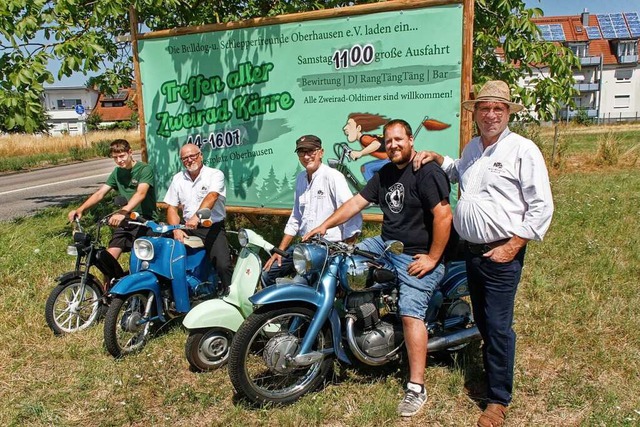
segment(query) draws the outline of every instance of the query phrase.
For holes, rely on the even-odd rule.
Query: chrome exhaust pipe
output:
[[[347,341],[350,349],[359,361],[370,366],[380,366],[385,364],[392,360],[404,345],[404,343],[383,357],[372,357],[365,354],[362,351],[358,346],[355,339],[354,326],[356,319],[347,315],[346,328]]]
[[[447,334],[446,335],[429,338],[427,348],[427,352],[435,352],[439,351],[481,338],[481,335],[476,325],[472,327]]]

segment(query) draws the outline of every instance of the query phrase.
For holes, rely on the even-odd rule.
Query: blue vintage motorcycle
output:
[[[148,221],[135,224],[146,226],[154,233],[155,237],[143,237],[135,240],[130,260],[130,274],[117,282],[112,288],[109,294],[111,299],[104,323],[104,343],[109,353],[116,359],[143,348],[153,332],[153,328],[185,314],[197,303],[217,296],[218,282],[217,276],[207,256],[202,240],[198,237],[190,236],[182,243],[172,238],[170,233],[176,229],[184,229],[185,225],[169,225],[159,224],[153,221]],[[197,212],[203,225],[210,225],[210,209],[202,209]]]
[[[311,278],[309,285],[293,283],[279,284],[264,289],[250,298],[255,310],[238,329],[231,346],[229,361],[229,373],[233,386],[239,394],[260,405],[291,403],[320,386],[327,376],[335,358],[344,363],[351,364],[355,361],[372,366],[380,366],[400,358],[404,348],[402,325],[397,309],[398,293],[396,272],[383,267],[385,254],[379,258],[374,254],[343,243],[333,243],[316,236],[308,243],[297,245],[293,253],[294,265],[298,273]],[[428,352],[459,350],[472,341],[481,339],[473,320],[470,306],[466,300],[468,292],[464,262],[448,263],[446,274],[432,298],[425,316],[425,321],[429,335]],[[387,251],[402,253],[403,245],[399,242],[388,242]]]

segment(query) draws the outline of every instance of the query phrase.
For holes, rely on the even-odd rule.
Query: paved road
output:
[[[66,204],[74,200],[81,199],[96,190],[106,179],[115,166],[112,159],[101,159],[14,174],[0,175],[0,220],[9,220],[14,218],[33,214],[46,207]],[[139,155],[135,157],[139,160]]]

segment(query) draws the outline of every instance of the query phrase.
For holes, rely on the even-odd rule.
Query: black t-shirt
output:
[[[398,240],[404,243],[404,253],[411,255],[422,253],[428,253],[430,247],[432,235],[433,217],[431,210],[442,201],[449,199],[450,185],[447,176],[435,162],[430,162],[414,172],[411,164],[400,170],[394,163],[387,164],[376,173],[367,183],[365,187],[359,194],[369,202],[379,204],[384,216],[381,236],[383,240]]]

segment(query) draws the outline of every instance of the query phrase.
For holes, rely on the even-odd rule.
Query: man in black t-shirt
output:
[[[397,271],[400,286],[399,310],[402,321],[409,362],[409,380],[404,397],[397,408],[400,416],[412,416],[420,410],[427,398],[424,383],[428,335],[424,321],[428,304],[435,287],[444,275],[444,267],[441,259],[451,231],[452,215],[448,200],[450,189],[448,178],[438,166],[431,163],[414,172],[410,164],[415,152],[411,127],[403,120],[393,120],[384,125],[384,136],[387,155],[391,161],[376,173],[361,192],[346,202],[332,215],[319,226],[304,236],[303,241],[316,234],[325,234],[327,229],[343,223],[372,203],[377,203],[383,212],[382,235],[366,239],[357,245],[362,249],[381,254],[385,247],[385,241],[398,240],[404,242],[404,253],[398,255],[386,254]]]

